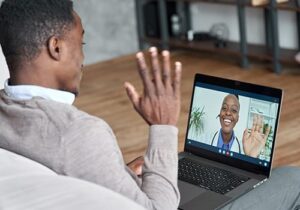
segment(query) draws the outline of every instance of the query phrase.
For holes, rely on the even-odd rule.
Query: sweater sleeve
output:
[[[177,209],[179,202],[179,193],[177,185],[177,166],[178,162],[177,149],[177,137],[178,131],[176,127],[164,125],[156,125],[150,127],[149,144],[145,157],[145,162],[142,175],[142,182],[138,183],[136,179],[130,174],[122,156],[115,137],[110,127],[103,121],[99,119],[89,118],[74,122],[69,126],[63,137],[63,174],[86,180],[104,186],[129,198],[149,209],[166,210]]]

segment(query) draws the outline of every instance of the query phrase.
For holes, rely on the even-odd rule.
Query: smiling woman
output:
[[[224,98],[218,117],[220,121],[221,129],[214,134],[211,144],[212,145],[227,151],[233,151],[239,153],[243,153],[247,155],[252,157],[257,158],[260,153],[264,147],[270,131],[270,126],[268,126],[263,130],[264,120],[262,115],[256,114],[252,119],[252,123],[251,132],[248,132],[247,127],[244,131],[242,138],[242,142],[238,139],[234,131],[235,126],[239,120],[240,104],[239,100],[237,95],[229,94]]]
[[[220,151],[228,153],[233,152],[249,156],[253,158],[262,158],[265,153],[264,150],[265,145],[269,144],[273,137],[269,135],[270,131],[270,127],[275,125],[269,123],[268,119],[264,119],[266,116],[259,113],[254,113],[249,118],[249,109],[251,100],[248,96],[240,95],[233,91],[226,92],[222,91],[203,89],[196,87],[192,107],[190,118],[188,134],[188,139],[208,145],[218,149]],[[205,114],[202,113],[201,107],[205,107]],[[209,100],[201,100],[204,98],[209,98]],[[266,142],[269,137],[269,143]],[[201,120],[197,119],[201,117]]]
[[[215,133],[212,139],[211,145],[216,146],[219,148],[229,151],[233,151],[238,153],[242,153],[241,145],[234,131],[234,128],[239,120],[240,102],[239,104],[238,96],[231,94],[226,95],[224,98],[221,106],[219,115],[218,115],[221,127],[221,129]]]
[[[228,147],[233,140],[235,137],[233,132],[233,128],[234,128],[239,119],[239,113],[240,105],[238,99],[235,95],[229,94],[224,99],[221,108],[219,116],[220,123],[222,128],[221,131],[221,135],[218,142],[218,146],[224,147],[222,146],[226,145]],[[226,148],[229,149],[230,151],[230,148]]]

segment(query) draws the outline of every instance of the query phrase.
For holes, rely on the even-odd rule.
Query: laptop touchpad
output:
[[[206,210],[214,209],[225,203],[226,201],[230,200],[230,197],[209,191],[207,191],[196,197],[185,204],[182,205],[181,204],[179,209],[186,210],[197,210],[201,209]]]
[[[196,197],[197,197],[201,194],[202,194],[207,191],[206,190],[194,185],[178,180],[178,185],[180,192],[181,196],[180,205],[184,204]]]

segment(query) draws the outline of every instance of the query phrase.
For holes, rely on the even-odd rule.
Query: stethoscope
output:
[[[216,131],[216,132],[213,137],[211,142],[211,146],[213,146],[215,139],[216,136],[219,131]],[[237,137],[236,136],[234,140],[237,141],[238,146],[239,150],[239,153],[241,153],[241,150],[239,141]]]

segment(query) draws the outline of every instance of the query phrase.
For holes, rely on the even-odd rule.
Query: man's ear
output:
[[[53,36],[49,38],[47,45],[48,50],[50,57],[58,61],[61,59],[62,49],[62,40],[55,36]]]

